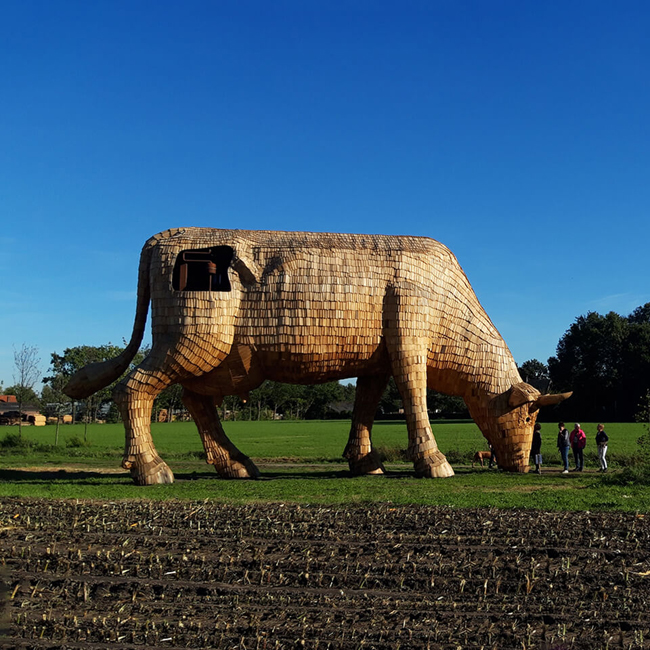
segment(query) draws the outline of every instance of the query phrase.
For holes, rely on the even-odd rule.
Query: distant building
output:
[[[9,425],[18,424],[21,419],[23,423],[39,426],[43,426],[46,422],[45,416],[41,415],[39,407],[36,404],[26,403],[22,405],[22,417],[18,407],[18,402],[16,396],[12,395],[0,395],[0,425]]]
[[[352,413],[354,408],[354,402],[350,401],[339,401],[337,402],[331,402],[327,404],[327,408],[331,411],[342,416],[347,415]]]

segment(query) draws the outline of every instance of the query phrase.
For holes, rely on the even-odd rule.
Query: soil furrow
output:
[[[11,620],[6,647],[35,648],[215,647],[220,648],[424,648],[566,648],[621,647],[632,649],[650,647],[650,522],[642,515],[614,513],[548,513],[537,511],[462,510],[384,505],[331,508],[275,504],[235,506],[205,502],[88,502],[6,499],[0,502],[0,544],[6,611]]]

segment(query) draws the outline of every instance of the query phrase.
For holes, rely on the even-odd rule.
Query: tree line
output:
[[[555,354],[544,363],[536,359],[525,361],[519,368],[522,378],[544,392],[574,391],[571,399],[542,413],[543,418],[594,421],[631,421],[647,405],[650,392],[650,303],[645,303],[626,317],[613,312],[603,315],[593,312],[577,317],[559,341]],[[80,346],[64,350],[63,354],[51,353],[49,375],[43,378],[43,388],[40,398],[34,390],[34,367],[37,361],[37,351],[24,345],[15,355],[17,371],[13,385],[0,392],[19,395],[21,403],[38,401],[47,415],[59,415],[64,410],[74,408],[76,419],[98,420],[100,412],[105,420],[116,421],[119,415],[111,400],[112,385],[81,402],[72,404],[62,391],[69,377],[85,365],[117,356],[125,348],[109,344],[101,346]],[[222,419],[317,419],[348,416],[354,401],[355,387],[334,382],[312,386],[299,386],[266,381],[251,393],[245,403],[237,396],[226,396],[219,408]],[[433,417],[469,417],[463,400],[428,390],[428,406]],[[181,387],[176,385],[166,389],[155,399],[153,418],[182,416]],[[380,402],[379,416],[399,414],[402,399],[392,378]],[[149,351],[145,348],[136,355],[128,372],[142,361]]]
[[[554,408],[554,414],[561,419],[573,420],[577,418],[588,421],[634,421],[636,417],[647,405],[650,392],[650,303],[645,303],[626,317],[613,312],[603,315],[593,311],[578,317],[561,338],[558,344],[555,356],[549,358],[547,365],[535,360],[526,361],[520,368],[523,379],[536,386],[545,385],[553,392],[573,391],[572,398]]]

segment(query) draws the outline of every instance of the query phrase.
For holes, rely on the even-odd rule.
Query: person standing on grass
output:
[[[609,439],[604,429],[604,424],[598,424],[597,427],[596,441],[598,449],[598,455],[601,467],[599,471],[603,472],[607,472],[608,467],[606,459],[606,455],[608,447],[607,443]]]
[[[586,445],[586,434],[580,427],[580,423],[575,423],[574,428],[570,435],[570,442],[573,452],[576,466],[574,471],[583,471],[584,463],[584,449]]]
[[[542,462],[541,447],[542,442],[541,437],[541,424],[537,423],[534,426],[533,437],[531,451],[531,455],[533,456],[536,467],[535,473],[541,474],[541,466]]]
[[[489,461],[488,468],[491,469],[494,463],[498,468],[498,463],[497,459],[496,454],[493,447],[489,442],[488,446],[491,453]]]
[[[558,425],[559,431],[557,441],[557,447],[561,455],[564,467],[563,474],[567,474],[569,471],[569,460],[570,438],[569,433],[565,426],[564,422],[559,422]]]

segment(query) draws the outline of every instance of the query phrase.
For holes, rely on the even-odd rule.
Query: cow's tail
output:
[[[138,350],[143,337],[150,299],[150,264],[154,242],[149,241],[143,248],[140,259],[138,279],[136,314],[131,340],[123,352],[118,356],[103,362],[93,363],[82,368],[73,375],[63,390],[65,394],[74,399],[83,399],[112,383],[125,372]]]

